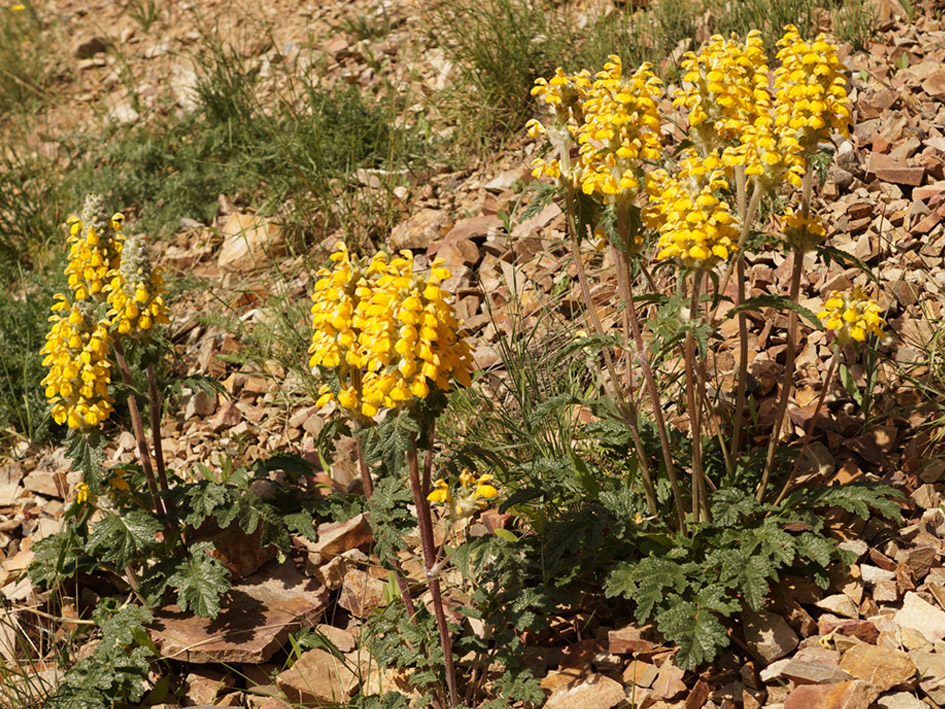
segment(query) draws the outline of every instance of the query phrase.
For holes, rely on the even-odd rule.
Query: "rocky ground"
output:
[[[902,529],[840,516],[829,523],[858,561],[825,593],[805,579],[785,579],[765,612],[744,618],[744,637],[732,636],[735,648],[700,674],[682,672],[651,628],[611,627],[600,620],[562,616],[554,644],[531,646],[529,660],[548,693],[547,707],[642,707],[813,709],[824,707],[908,709],[945,705],[945,523],[940,494],[945,471],[934,407],[905,384],[904,373],[925,382],[941,375],[942,362],[929,355],[937,340],[945,280],[945,26],[931,11],[908,23],[902,7],[886,5],[869,52],[846,52],[856,110],[854,135],[841,145],[816,198],[832,245],[872,266],[890,327],[884,347],[896,364],[882,367],[885,409],[864,430],[840,384],[833,381],[802,480],[814,484],[881,478],[905,489]],[[410,693],[404,678],[384,670],[358,644],[359,619],[386,602],[383,587],[388,575],[372,560],[370,522],[361,515],[345,523],[321,527],[317,544],[296,538],[297,555],[285,563],[234,554],[234,600],[214,623],[168,609],[157,612],[152,637],[184,678],[181,705],[284,707],[281,697],[313,707],[357,690],[358,677],[322,650],[308,650],[293,667],[280,673],[279,649],[291,630],[315,623],[366,677],[367,685]],[[280,226],[221,196],[218,216],[211,225],[187,221],[161,251],[168,272],[200,277],[208,285],[175,304],[171,335],[189,373],[210,375],[223,383],[229,397],[190,392],[161,427],[170,469],[180,471],[227,453],[249,461],[277,451],[297,452],[317,464],[315,441],[327,412],[314,407],[278,361],[236,367],[225,358],[244,348],[239,339],[199,317],[221,299],[250,327],[266,318],[266,292],[304,300],[311,285],[295,259],[279,257]],[[535,145],[524,139],[491,162],[430,176],[401,191],[405,217],[389,236],[389,247],[447,260],[460,314],[476,337],[476,363],[501,375],[493,344],[513,327],[509,304],[514,300],[527,318],[564,282],[574,302],[581,301],[565,252],[552,246],[565,239],[564,215],[553,204],[525,222],[514,217]],[[186,3],[168,3],[172,19],[148,33],[114,2],[74,7],[63,1],[59,15],[68,40],[58,60],[71,79],[38,140],[45,151],[56,152],[58,135],[103,120],[130,124],[189,107],[195,76],[185,49],[201,40],[201,28],[185,20]],[[253,42],[221,2],[200,3],[200,10],[236,37],[277,92],[280,62],[325,61],[327,81],[400,84],[418,102],[445,86],[455,68],[418,28],[424,4],[416,0],[390,0],[383,9],[393,28],[385,37],[361,39],[338,28],[346,16],[378,10],[360,0],[347,4],[264,2],[259,20],[272,26],[272,40]],[[70,471],[61,451],[23,447],[0,470],[0,590],[20,622],[47,600],[22,576],[37,541],[55,532],[80,475]],[[752,321],[755,391],[761,415],[770,410],[779,377],[785,318],[758,318]],[[800,349],[792,435],[801,435],[813,414],[830,351],[821,332],[807,332]],[[856,284],[872,287],[864,272],[834,264],[809,264],[800,303],[815,311],[826,292]],[[766,252],[750,259],[751,293],[786,292],[792,264],[777,252]],[[359,483],[351,460],[342,455],[311,483],[342,491],[356,490]],[[605,323],[617,321],[606,258],[594,295]],[[133,460],[135,440],[123,433],[107,451],[108,462]],[[63,614],[95,603],[92,589],[80,589]],[[714,364],[724,378],[733,374],[735,360],[723,347]],[[131,101],[124,66],[107,47],[119,45],[134,78]],[[366,57],[391,57],[380,73]],[[0,652],[10,659],[14,649],[0,639]]]

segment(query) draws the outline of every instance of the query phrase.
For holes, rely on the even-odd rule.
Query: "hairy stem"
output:
[[[153,471],[142,419],[133,391],[128,394],[127,401],[132,421],[133,429],[137,443],[139,457],[153,502],[155,513],[162,517],[166,512],[163,501],[159,496],[158,486]],[[114,351],[123,382],[128,389],[133,389],[133,379],[124,354],[124,350],[120,340],[116,339],[114,343]]]
[[[405,575],[402,567],[398,559],[394,558],[389,561],[396,571],[395,576],[403,602],[412,623],[416,624],[416,612]],[[370,499],[373,493],[373,484],[368,467],[365,460],[359,438],[355,436],[355,450],[366,499]]]
[[[630,286],[629,261],[621,254],[623,269],[625,273],[624,280],[627,284],[627,292],[623,294],[627,307],[632,334],[651,406],[652,415],[658,432],[663,460],[670,482],[680,531],[686,534],[685,511],[673,458],[665,417],[661,403],[659,389],[649,361],[649,356],[644,343],[638,315]]]
[[[708,513],[702,461],[701,429],[701,408],[700,404],[702,390],[699,373],[702,369],[696,365],[696,340],[690,330],[686,335],[684,345],[684,359],[686,375],[686,390],[693,458],[692,465],[692,500],[693,521],[698,522],[706,518]],[[691,278],[691,294],[689,315],[690,323],[694,324],[698,316],[699,297],[703,275],[701,271],[694,271]]]
[[[609,350],[604,348],[602,352],[613,390],[614,401],[633,438],[648,506],[652,514],[656,514],[658,508],[654,486],[645,451],[639,433],[637,422],[637,411],[632,401],[628,401],[624,395]],[[604,336],[604,330],[591,297],[588,281],[580,251],[580,241],[575,220],[573,203],[574,197],[570,188],[566,198],[568,222],[574,260],[582,295],[589,318],[596,334]]]
[[[169,487],[163,450],[161,431],[160,432],[162,403],[158,393],[156,378],[152,364],[148,364],[146,368],[149,390],[149,400],[152,434],[152,438],[159,483],[162,491],[169,492]]]
[[[459,700],[452,649],[452,642],[447,623],[439,580],[434,573],[436,551],[433,533],[432,518],[429,502],[424,494],[419,470],[416,435],[411,433],[407,455],[410,481],[418,517],[418,524],[426,574],[443,651],[450,707],[458,706]]]

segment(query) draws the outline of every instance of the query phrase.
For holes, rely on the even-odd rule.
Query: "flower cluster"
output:
[[[87,299],[104,300],[104,290],[120,262],[124,236],[120,233],[124,217],[119,212],[109,218],[103,196],[94,194],[87,197],[80,217],[71,217],[67,222],[69,229],[69,262],[65,270],[70,288],[76,300],[82,301]]]
[[[704,155],[715,151],[723,141],[738,141],[745,146],[754,146],[757,135],[756,122],[764,119],[771,105],[771,96],[768,90],[768,72],[761,33],[753,29],[747,36],[744,45],[716,34],[701,53],[687,52],[681,64],[687,73],[682,77],[688,87],[677,89],[674,95],[674,106],[685,106],[688,110],[692,138]]]
[[[832,291],[822,310],[818,315],[826,328],[834,332],[837,342],[841,345],[853,342],[864,342],[868,334],[872,334],[881,339],[884,335],[883,327],[887,324],[880,314],[880,308],[876,301],[868,297],[861,287],[855,286],[847,292]]]
[[[469,386],[472,360],[468,344],[463,340],[450,298],[440,285],[451,274],[435,260],[427,277],[413,272],[413,256],[408,250],[391,259],[381,252],[366,262],[350,254],[342,243],[331,257],[334,269],[320,269],[313,294],[312,321],[314,332],[310,349],[310,367],[335,371],[342,386],[337,395],[324,385],[317,404],[322,405],[336,398],[342,408],[358,410],[365,416],[375,416],[380,408],[397,408],[413,398],[426,399],[433,387],[446,391],[454,379],[464,386]]]
[[[796,27],[789,24],[783,37],[777,42],[779,49],[777,57],[782,65],[775,71],[774,86],[775,93],[774,118],[775,128],[785,143],[795,147],[789,153],[788,181],[799,187],[803,174],[803,154],[815,149],[818,143],[829,140],[831,129],[848,137],[850,122],[850,102],[846,90],[845,68],[838,60],[835,47],[821,33],[811,44],[802,40]]]
[[[41,352],[45,356],[43,364],[51,369],[41,383],[46,387],[45,394],[52,404],[51,416],[59,424],[65,423],[73,429],[94,427],[108,418],[113,410],[113,401],[107,390],[111,375],[109,321],[95,319],[94,307],[85,300],[71,305],[63,294],[56,294],[57,301],[52,308],[55,314],[49,318],[53,324]]]
[[[656,259],[678,258],[687,268],[708,268],[729,257],[737,247],[738,235],[735,216],[730,212],[728,205],[713,194],[718,190],[728,189],[723,167],[718,158],[711,156],[703,160],[692,150],[680,162],[680,171],[674,176],[663,170],[653,171],[647,183],[651,204],[648,214],[649,224],[659,230],[659,251]]]
[[[559,178],[563,175],[586,194],[595,194],[606,200],[632,199],[640,189],[643,161],[656,159],[661,155],[662,137],[657,106],[661,82],[653,73],[649,64],[644,64],[630,76],[624,76],[620,57],[613,55],[592,81],[587,71],[569,77],[560,68],[550,81],[539,79],[531,93],[542,98],[554,110],[554,120],[547,129],[534,119],[528,123],[529,134],[535,137],[547,131],[553,146],[557,148],[558,158],[533,160],[533,176]],[[571,165],[570,146],[579,145],[577,160]]]
[[[163,286],[162,270],[152,266],[149,250],[143,238],[139,236],[133,236],[127,241],[122,252],[120,265],[106,288],[108,303],[111,309],[108,314],[112,319],[118,333],[138,339],[147,339],[152,335],[155,324],[169,324],[166,305],[163,296],[166,290]]]
[[[821,219],[816,215],[812,213],[805,219],[801,212],[796,212],[789,206],[785,211],[782,228],[785,239],[794,248],[803,252],[809,250],[824,240],[826,232]]]
[[[486,500],[498,496],[498,491],[491,483],[493,476],[488,474],[476,477],[467,470],[459,475],[459,485],[455,495],[451,492],[449,484],[443,479],[438,479],[433,483],[434,490],[426,497],[429,501],[449,505],[450,517],[455,520],[470,516],[487,505]]]

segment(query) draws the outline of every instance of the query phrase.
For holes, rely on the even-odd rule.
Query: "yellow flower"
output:
[[[105,290],[119,265],[124,239],[121,229],[124,218],[119,212],[109,217],[105,207],[105,200],[101,195],[93,194],[87,197],[80,217],[72,217],[66,222],[69,229],[69,261],[65,271],[75,299],[80,301],[90,299],[100,302],[105,300]]]
[[[796,212],[791,208],[786,208],[783,227],[785,239],[793,246],[803,251],[808,251],[825,239],[825,229],[819,217],[812,213],[806,220],[800,212]]]
[[[79,482],[75,487],[76,495],[75,500],[76,504],[81,505],[87,502],[90,497],[90,493],[89,486],[84,482]]]
[[[14,12],[21,12],[27,10],[26,5],[22,4],[15,4],[10,7],[10,10]]]
[[[112,277],[105,289],[110,309],[108,313],[116,333],[141,340],[148,340],[153,334],[155,324],[169,324],[168,309],[164,299],[165,292],[162,269],[153,267],[149,250],[143,238],[139,236],[133,236],[125,244],[121,254],[120,266],[112,272]]]
[[[452,297],[442,289],[441,282],[451,276],[440,260],[434,260],[427,276],[413,272],[413,254],[407,250],[392,258],[380,252],[367,262],[351,255],[341,243],[331,258],[335,267],[319,271],[313,294],[312,318],[313,332],[309,364],[314,369],[333,370],[343,385],[337,396],[326,387],[320,388],[318,404],[322,406],[335,399],[344,408],[358,411],[371,418],[383,408],[398,408],[413,398],[425,399],[434,387],[444,391],[449,390],[452,380],[469,387],[473,363],[469,346],[464,340],[452,304]]]
[[[729,188],[719,160],[711,156],[703,160],[692,150],[688,150],[681,161],[679,174],[671,176],[663,169],[651,172],[647,184],[651,206],[646,217],[651,226],[660,230],[658,260],[678,258],[684,266],[691,268],[710,268],[730,257],[737,247],[738,235],[735,216],[730,212],[728,205],[714,195],[717,190]]]
[[[111,489],[115,491],[127,491],[131,488],[128,482],[124,477],[124,471],[115,470],[113,476],[108,479],[108,484]]]
[[[826,329],[833,331],[839,345],[865,341],[870,333],[881,339],[885,334],[882,328],[887,324],[880,314],[880,308],[876,301],[868,297],[861,287],[856,286],[847,292],[832,291],[822,310],[818,315]]]
[[[439,479],[434,482],[434,490],[429,493],[427,497],[428,501],[439,503],[448,503],[451,499],[448,485],[446,483],[443,479]]]
[[[487,474],[477,477],[468,471],[463,471],[458,477],[459,486],[454,497],[447,482],[442,479],[436,480],[433,485],[434,489],[428,494],[427,499],[432,502],[448,505],[451,517],[455,520],[470,516],[480,509],[484,509],[488,504],[485,500],[497,497],[498,491],[491,483],[493,477]]]
[[[43,365],[51,369],[42,381],[46,396],[52,405],[51,414],[56,423],[65,424],[74,429],[89,429],[108,419],[113,409],[113,400],[108,392],[112,364],[109,359],[112,341],[107,320],[96,321],[93,307],[86,300],[70,305],[64,294],[56,294],[56,302],[52,307],[55,314],[49,318],[52,325],[40,354],[45,355]]]

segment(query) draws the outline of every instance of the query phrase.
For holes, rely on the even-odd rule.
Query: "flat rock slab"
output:
[[[867,682],[860,680],[820,685],[802,685],[795,688],[787,698],[783,705],[783,709],[868,709],[876,692]]]
[[[893,687],[903,683],[916,674],[916,667],[907,653],[897,650],[885,648],[864,643],[854,646],[844,654],[839,664],[840,668],[857,678],[868,681],[880,694]]]
[[[329,703],[343,703],[352,695],[358,684],[358,677],[344,662],[330,653],[320,649],[313,649],[304,653],[294,665],[277,676],[276,681],[278,687],[290,701],[306,706],[321,707]]]
[[[221,612],[215,619],[199,618],[190,613],[183,613],[175,605],[156,611],[150,632],[152,639],[164,657],[194,663],[267,662],[292,632],[304,622],[315,622],[328,604],[329,592],[325,587],[298,572],[291,560],[280,565],[272,562],[234,585],[223,599]]]
[[[895,623],[904,628],[912,628],[919,631],[931,642],[945,638],[945,612],[929,603],[914,592],[910,592],[905,595],[903,606],[894,617]]]
[[[545,704],[545,709],[570,709],[574,707],[582,707],[582,709],[611,709],[625,700],[626,694],[622,685],[618,682],[603,675],[594,675],[581,683],[553,694]]]

